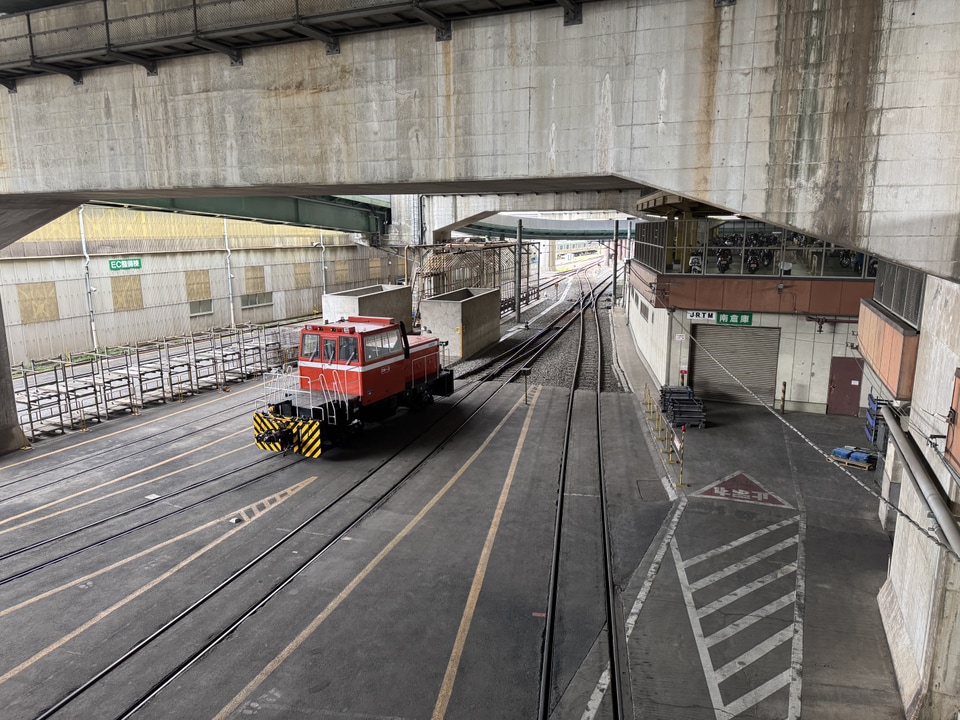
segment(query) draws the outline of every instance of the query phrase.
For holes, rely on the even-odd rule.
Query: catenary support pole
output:
[[[612,303],[615,307],[617,300],[617,260],[618,250],[619,228],[619,221],[615,219],[614,224],[613,241],[612,245],[613,251],[613,272],[612,295]]]
[[[518,220],[517,231],[515,254],[515,322],[519,324],[521,321],[521,265],[522,239],[522,220]]]

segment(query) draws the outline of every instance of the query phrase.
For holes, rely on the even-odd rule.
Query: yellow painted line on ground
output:
[[[244,429],[225,436],[207,444],[167,459],[163,461],[113,479],[100,484],[58,499],[7,518],[0,520],[0,525],[4,525],[14,521],[106,487],[159,467],[207,448],[248,431]],[[240,451],[247,448],[237,448],[180,469],[172,471],[117,492],[111,493],[32,520],[24,523],[0,530],[0,535],[56,516],[140,487],[194,468]]]
[[[215,716],[214,720],[225,720],[236,709],[294,652],[313,634],[316,630],[349,596],[356,588],[382,561],[420,522],[453,486],[488,446],[517,409],[523,404],[525,398],[521,397],[469,458],[421,510],[351,581],[324,609]]]
[[[101,612],[69,633],[63,636],[4,674],[0,676],[0,685],[12,678],[53,652],[129,603],[158,585],[246,527],[249,523],[241,523],[195,552],[153,580],[147,583]],[[262,501],[249,505],[239,512],[243,514],[258,504],[276,500],[262,510],[253,510],[250,520],[258,518],[314,481],[317,476],[313,476]],[[183,534],[177,539],[181,539],[223,520],[239,513],[235,512]],[[111,566],[111,569],[158,549],[172,541],[168,541]],[[108,570],[104,569],[56,589],[58,591],[75,585]],[[49,597],[53,590],[18,606],[22,607],[44,597]]]
[[[93,437],[88,440],[79,442],[72,445],[38,455],[33,455],[21,461],[2,466],[4,469],[17,467],[24,464],[76,449],[90,443],[102,441],[120,434],[141,428],[176,416],[217,402],[228,397],[237,395],[261,387],[259,383],[250,387],[235,391],[196,405],[177,411],[104,435]]]
[[[490,557],[525,441],[531,422],[534,408],[542,388],[538,386],[530,403],[518,441],[480,557],[442,684],[432,716],[433,720],[443,720],[450,700],[464,648],[485,576]]]

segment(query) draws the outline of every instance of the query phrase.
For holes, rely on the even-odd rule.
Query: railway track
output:
[[[506,379],[500,386],[481,381],[468,388],[432,426],[440,435],[419,451],[421,457],[402,475],[371,498],[367,483],[415,442],[408,443],[382,461],[273,543],[148,633],[132,643],[129,650],[106,663],[33,717],[39,719],[76,716],[76,707],[87,694],[101,689],[114,673],[130,673],[127,667],[161,640],[171,636],[178,637],[197,615],[222,618],[215,629],[205,626],[204,643],[185,642],[178,661],[157,669],[148,686],[138,691],[138,697],[113,711],[117,719],[132,717],[222,643],[363,522],[375,513],[454,437],[469,430],[473,418],[511,381],[518,380],[565,332],[553,327],[520,350],[491,364],[482,380]],[[572,372],[564,457],[558,496],[557,537],[563,538],[564,528],[562,506],[565,495],[566,469],[572,429],[578,421],[573,416],[573,398],[578,389],[597,393],[597,424],[599,428],[599,390],[603,367],[596,310],[597,293],[584,291],[564,329],[579,332],[581,351]],[[189,506],[137,524],[0,579],[0,584],[7,584],[77,554],[136,532],[139,528],[159,523],[208,501],[203,499]],[[251,594],[252,578],[270,576],[264,569],[280,548],[318,536],[325,538],[295,564],[265,587]],[[55,547],[68,538],[115,520],[156,503],[172,501],[175,492],[50,537],[9,551],[0,562],[41,547]],[[447,427],[447,416],[477,392],[482,392],[479,404],[454,426]],[[242,609],[233,601],[230,614],[214,610],[227,594],[226,590],[241,586],[246,587]],[[549,681],[552,648],[545,641],[541,676]],[[607,627],[619,627],[614,600]],[[552,704],[549,688],[540,701],[546,712]],[[199,489],[214,478],[206,478],[180,492]],[[608,597],[612,597],[613,571],[608,570]],[[611,658],[619,657],[615,639],[610,640]],[[341,517],[348,506],[355,509],[349,518]],[[555,608],[547,628],[557,621]],[[604,546],[611,544],[604,527]],[[553,572],[554,581],[559,585],[558,573]],[[230,489],[207,498],[220,497]]]
[[[567,527],[566,504],[570,466],[570,455],[575,446],[574,435],[581,423],[592,424],[596,434],[597,491],[599,500],[601,522],[599,532],[602,547],[604,590],[603,602],[610,672],[611,720],[621,720],[628,717],[625,698],[628,694],[629,680],[622,673],[625,645],[619,594],[615,579],[613,548],[607,503],[603,465],[603,446],[601,422],[601,398],[603,366],[598,300],[603,288],[590,287],[581,279],[577,349],[571,377],[557,499],[553,556],[551,568],[538,709],[538,720],[547,720],[555,706],[553,671],[559,597],[561,590],[561,567],[566,545],[571,543]],[[582,413],[575,401],[578,391],[595,394],[594,413]]]

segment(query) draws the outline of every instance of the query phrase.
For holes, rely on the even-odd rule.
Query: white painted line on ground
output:
[[[687,504],[687,499],[682,497],[665,520],[663,524],[667,526],[667,530],[650,566],[636,599],[625,621],[625,638],[629,641],[638,619],[643,606],[661,566],[668,545],[672,541],[681,516]],[[599,708],[603,697],[609,686],[610,680],[610,667],[609,662],[601,675],[582,715],[580,720],[593,720]]]
[[[776,648],[793,638],[794,631],[792,625],[782,629],[759,644],[719,668],[715,669],[716,678],[721,682],[747,667]]]
[[[767,548],[741,561],[734,563],[723,569],[713,573],[691,584],[691,589],[695,592],[752,565],[777,553],[782,551],[791,546],[797,544],[798,538],[794,536]]]
[[[792,517],[749,534],[731,542],[708,551],[685,561],[684,567],[688,568],[705,560],[724,553],[729,550],[740,546],[748,542],[785,527],[798,521],[798,516],[792,516]]]
[[[796,591],[791,592],[756,611],[748,614],[706,638],[706,644],[710,647],[731,637],[746,628],[786,607],[796,600]]]
[[[673,501],[678,498],[678,494],[675,488],[669,478],[663,475],[660,479],[661,483],[665,490],[667,494],[669,500]]]
[[[644,603],[652,586],[654,580],[659,571],[668,544],[672,541],[681,516],[687,504],[687,500],[684,496],[675,507],[666,532],[648,571],[643,584],[625,622],[625,633],[628,640],[632,634]]]
[[[786,670],[752,691],[742,696],[725,707],[725,717],[734,717],[748,709],[756,705],[780,689],[786,686],[790,680],[790,670]]]
[[[802,676],[802,629],[804,578],[804,542],[806,523],[801,499],[800,515],[752,533],[722,547],[683,562],[675,539],[671,541],[678,576],[709,693],[717,720],[729,720],[752,708],[783,688],[790,686],[788,720],[800,720],[800,684]],[[719,579],[731,575],[730,567],[742,567],[756,562],[759,556],[769,556],[793,545],[797,546],[797,560],[742,587],[698,609],[693,594],[708,585],[707,579]],[[694,586],[689,583],[685,568],[786,526],[798,521],[797,535],[781,542],[700,581]],[[796,576],[796,585],[792,591],[729,624],[707,638],[703,634],[702,618],[793,572]],[[769,637],[719,668],[714,667],[709,648],[732,637],[746,628],[784,608],[794,603],[793,621]],[[720,684],[765,656],[788,641],[792,641],[790,667],[771,679],[727,704],[723,703]]]
[[[784,566],[724,596],[705,606],[698,611],[699,618],[703,618],[760,588],[761,588],[787,575],[796,571],[796,562]]]
[[[797,580],[796,590],[797,600],[794,610],[794,639],[792,651],[790,689],[788,720],[798,720],[801,716],[802,664],[803,656],[803,629],[805,601],[805,537],[807,528],[805,507],[802,495],[798,494],[798,509],[800,513],[800,519],[798,529]]]
[[[703,636],[699,615],[688,583],[683,561],[679,553],[675,539],[670,543],[680,584],[692,631],[694,635],[698,652],[711,700],[712,705],[719,720],[721,711],[724,706],[719,689],[719,682],[715,674],[711,657]]]

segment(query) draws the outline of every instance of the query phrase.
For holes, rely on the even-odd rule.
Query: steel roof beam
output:
[[[198,36],[192,39],[191,43],[196,46],[222,54],[227,55],[230,59],[232,65],[238,66],[243,64],[241,50],[219,42],[202,38]]]
[[[337,36],[322,31],[312,26],[306,24],[299,20],[291,27],[294,31],[314,39],[324,42],[327,46],[327,55],[340,54],[339,40]]]
[[[31,60],[29,64],[30,68],[38,71],[65,75],[71,78],[75,85],[82,85],[83,83],[81,72],[49,64],[37,62],[36,60]]]
[[[574,0],[556,0],[557,3],[563,7],[565,11],[564,16],[564,25],[573,25],[582,24],[582,8],[581,3]]]
[[[148,76],[156,76],[158,72],[156,61],[143,59],[131,54],[120,52],[109,49],[104,54],[107,58],[130,64],[135,64],[144,67],[147,71]]]
[[[411,10],[413,14],[426,23],[436,28],[436,41],[449,41],[452,37],[451,22],[443,19],[423,8],[419,0],[413,0]]]

